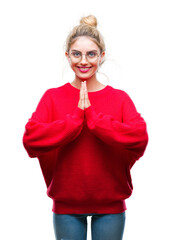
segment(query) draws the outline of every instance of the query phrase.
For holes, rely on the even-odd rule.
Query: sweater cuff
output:
[[[74,112],[74,117],[79,120],[83,120],[84,118],[84,110],[83,110],[77,106]]]
[[[86,118],[88,122],[93,121],[97,118],[97,115],[92,105],[89,106],[89,107],[85,109],[85,112]]]

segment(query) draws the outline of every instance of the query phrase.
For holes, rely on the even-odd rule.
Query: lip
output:
[[[85,67],[79,66],[76,68],[78,68],[80,72],[85,73],[86,73],[93,67]]]

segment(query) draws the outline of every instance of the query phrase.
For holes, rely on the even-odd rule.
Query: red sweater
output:
[[[25,132],[23,138],[23,144],[30,157],[38,157],[47,187],[47,195],[53,199],[53,212],[61,214],[108,213],[119,213],[126,210],[125,199],[131,196],[133,188],[131,177],[130,170],[133,165],[144,153],[148,140],[148,138],[145,121],[137,111],[133,103],[128,94],[121,90],[115,89],[108,85],[103,89],[95,92],[88,92],[91,105],[84,110],[78,108],[80,90],[74,87],[69,82],[59,87],[47,90],[42,97],[35,111],[32,115],[25,127]]]

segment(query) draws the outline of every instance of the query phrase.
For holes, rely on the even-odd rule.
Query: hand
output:
[[[82,82],[81,81],[80,95],[79,104],[78,102],[78,107],[82,109],[83,110],[87,108],[91,105],[89,100],[88,95],[86,83],[86,81]]]

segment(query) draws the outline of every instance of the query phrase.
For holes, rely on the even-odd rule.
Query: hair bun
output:
[[[95,16],[91,15],[90,15],[86,17],[82,17],[80,21],[80,24],[85,24],[89,25],[93,27],[97,27],[97,20]]]

